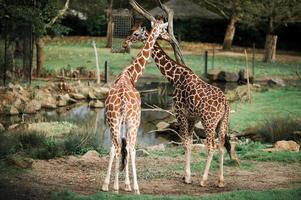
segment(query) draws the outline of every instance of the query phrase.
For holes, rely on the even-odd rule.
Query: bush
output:
[[[282,140],[293,140],[299,143],[300,145],[301,141],[301,138],[298,138],[294,132],[296,131],[300,131],[301,129],[301,123],[300,119],[287,118],[283,117],[274,118],[266,120],[257,130],[259,134],[263,137],[263,141],[265,142],[274,143],[277,141]]]

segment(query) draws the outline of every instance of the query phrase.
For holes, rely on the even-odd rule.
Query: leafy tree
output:
[[[68,8],[70,0],[66,0],[63,9],[60,10],[57,5],[53,0],[13,0],[15,1],[7,0],[0,0],[0,7],[2,7],[0,14],[0,21],[3,25],[4,21],[5,21],[16,26],[20,26],[26,24],[32,25],[33,33],[36,39],[35,41],[36,45],[37,54],[37,69],[36,71],[38,76],[43,65],[44,59],[43,42],[42,37],[47,34],[59,34],[63,33],[67,31],[66,27],[61,26],[59,22],[61,18],[65,13]]]
[[[251,2],[250,0],[226,0],[222,1],[216,0],[193,0],[201,6],[204,6],[229,21],[229,23],[226,30],[224,38],[223,47],[224,50],[230,50],[231,48],[235,33],[236,26],[237,22],[241,22],[245,21],[243,19],[245,15],[249,12],[249,9],[252,9]]]
[[[277,36],[277,29],[282,26],[286,26],[289,23],[301,22],[301,0],[281,0],[265,1],[257,0],[253,2],[257,9],[255,9],[251,16],[253,24],[258,25],[262,25],[266,27],[265,53],[264,61],[267,62],[275,61],[276,50]]]

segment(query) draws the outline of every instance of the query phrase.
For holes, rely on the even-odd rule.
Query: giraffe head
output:
[[[142,27],[141,24],[135,24],[132,29],[132,34],[129,36],[127,38],[123,43],[122,45],[125,49],[129,48],[132,44],[137,42],[141,42],[145,43],[147,40],[150,33],[147,31],[146,27]],[[170,41],[170,36],[166,29],[168,24],[167,23],[163,23],[163,20],[161,19],[153,23],[152,22],[152,27],[155,26],[155,23],[162,23],[160,24],[161,28],[161,32],[159,34],[159,38],[161,38],[165,40]]]

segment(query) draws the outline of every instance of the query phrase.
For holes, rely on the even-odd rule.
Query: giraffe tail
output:
[[[121,151],[121,160],[120,171],[123,171],[126,165],[127,160],[126,158],[128,153],[126,147],[126,138],[123,137],[121,141],[122,142]]]

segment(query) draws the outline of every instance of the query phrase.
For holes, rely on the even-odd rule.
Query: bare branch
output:
[[[174,35],[173,26],[173,19],[174,13],[172,9],[169,9],[166,5],[162,4],[160,0],[157,0],[157,4],[158,3],[160,8],[166,13],[168,20],[168,30],[170,37],[170,38],[172,42],[171,44],[174,50],[175,57],[177,62],[182,63],[180,64],[185,64],[184,61],[182,52],[180,48],[179,44]]]
[[[134,0],[130,0],[130,3],[133,8],[140,14],[149,20],[154,22],[155,20],[155,18],[147,11],[142,7]]]
[[[51,20],[47,25],[46,23],[45,28],[48,28],[52,26],[59,18],[63,16],[68,9],[69,7],[70,0],[66,0],[65,4],[63,8],[64,9],[59,10],[58,15],[51,19]]]
[[[220,13],[218,14],[226,19],[228,19],[231,17],[228,15],[220,8],[213,3],[207,0],[204,0],[204,3],[211,7],[215,10],[216,10],[216,13]]]

